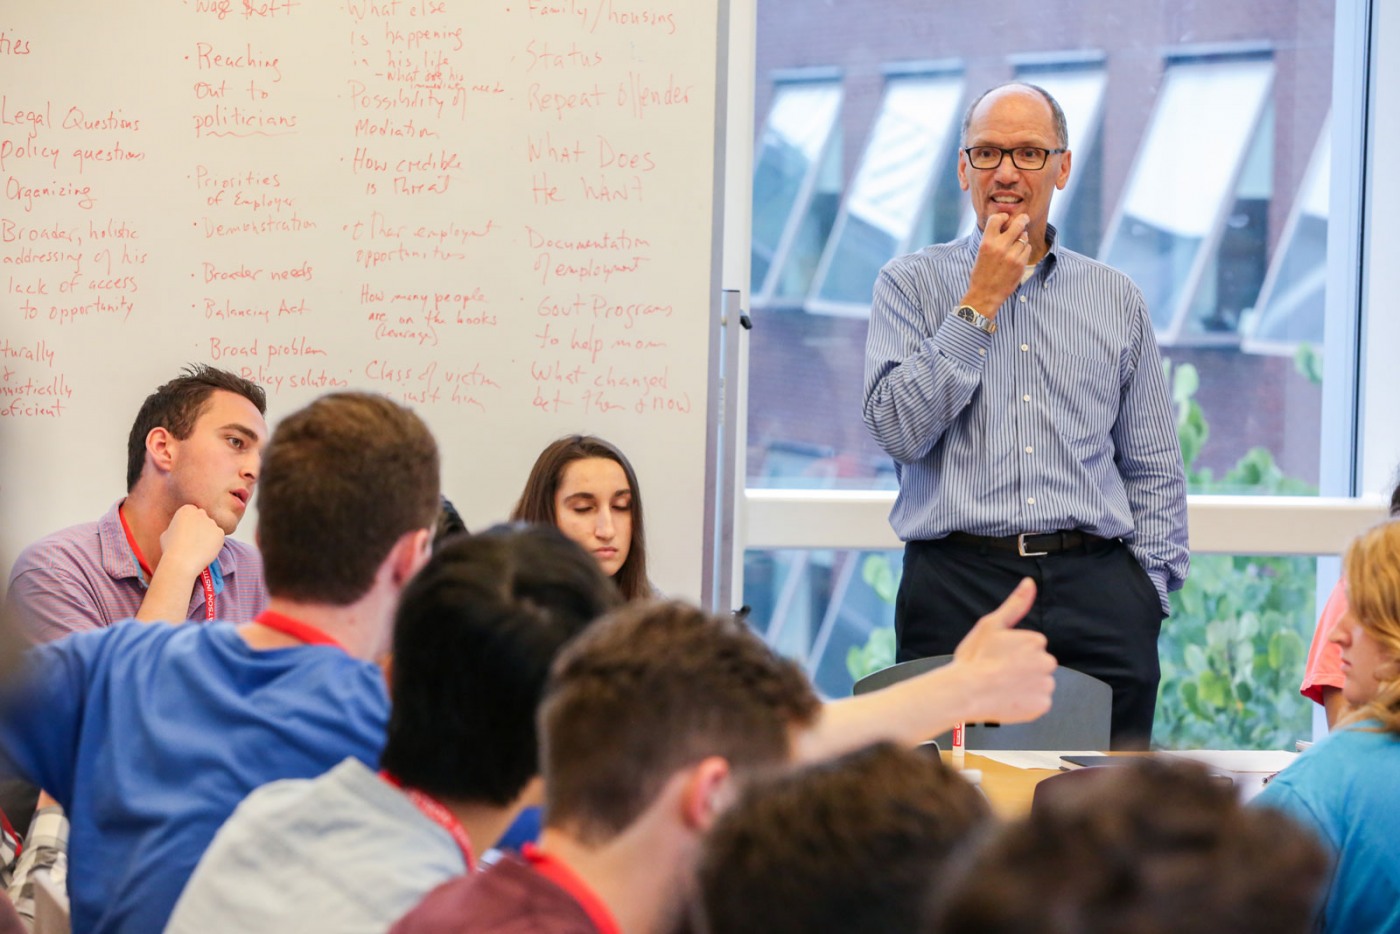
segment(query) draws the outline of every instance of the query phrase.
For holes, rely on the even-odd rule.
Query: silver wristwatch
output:
[[[994,320],[983,315],[969,305],[960,305],[954,310],[956,316],[988,334],[996,333],[997,326]]]

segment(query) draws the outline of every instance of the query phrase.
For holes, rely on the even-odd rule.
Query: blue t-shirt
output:
[[[0,771],[12,771],[46,789],[66,808],[71,822],[68,881],[74,931],[151,933],[162,930],[184,885],[216,831],[247,793],[272,780],[316,777],[349,755],[376,767],[384,740],[389,704],[381,669],[332,646],[301,646],[271,650],[252,650],[229,623],[182,626],[128,622],[35,649],[20,687],[8,697],[0,717]]]
[[[1374,720],[1336,732],[1302,754],[1293,764],[1273,778],[1251,804],[1279,809],[1315,831],[1336,860],[1335,871],[1324,911],[1324,931],[1333,932],[1400,932],[1400,807],[1396,806],[1396,776],[1400,774],[1400,738],[1389,732],[1376,732]]]

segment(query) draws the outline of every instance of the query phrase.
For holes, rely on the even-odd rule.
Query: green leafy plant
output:
[[[895,634],[893,627],[886,626],[873,629],[864,646],[852,646],[847,652],[846,667],[853,681],[893,665],[896,657]],[[861,567],[862,579],[885,603],[894,604],[899,582],[899,573],[893,561],[884,553],[873,553],[866,556]]]
[[[1207,555],[1194,558],[1190,575],[1183,589],[1172,595],[1172,611],[1159,641],[1162,676],[1159,686],[1154,742],[1162,748],[1194,748],[1291,749],[1295,740],[1310,735],[1311,704],[1297,693],[1307,645],[1301,629],[1313,619],[1314,562],[1311,558]]]
[[[1196,555],[1185,586],[1171,596],[1172,611],[1159,641],[1162,675],[1159,685],[1154,743],[1165,748],[1291,748],[1295,740],[1310,734],[1311,705],[1297,691],[1315,616],[1315,558]],[[1174,367],[1166,361],[1189,488],[1194,493],[1252,493],[1274,495],[1309,495],[1316,489],[1283,473],[1267,448],[1253,447],[1219,480],[1195,464],[1210,430],[1195,395],[1199,385],[1198,373],[1189,363]],[[1294,363],[1307,379],[1321,379],[1315,353],[1310,357],[1301,353]]]

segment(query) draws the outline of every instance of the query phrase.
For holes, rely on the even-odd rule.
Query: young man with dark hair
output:
[[[250,795],[217,834],[178,902],[167,932],[265,932],[277,929],[334,934],[382,932],[437,885],[472,870],[479,855],[499,837],[523,806],[539,797],[536,715],[549,667],[561,647],[621,599],[594,559],[550,526],[494,530],[446,542],[405,591],[397,614],[390,681],[391,716],[379,775],[352,757],[317,779],[275,781]]]
[[[925,923],[933,886],[951,852],[991,818],[988,804],[979,791],[932,756],[884,742],[789,774],[753,784],[717,822],[706,841],[699,872],[702,929],[713,934],[796,934],[825,931],[862,934],[918,931]]]
[[[1031,814],[994,832],[980,850],[943,876],[932,931],[962,934],[1113,934],[1127,931],[1163,934],[1303,934],[1311,929],[1329,866],[1326,856],[1310,833],[1283,815],[1242,806],[1235,789],[1196,764],[1145,757],[1123,766],[1085,770],[1064,776],[1054,794],[1039,797]]]
[[[128,438],[127,493],[101,519],[58,531],[25,548],[11,569],[7,597],[19,624],[32,641],[44,642],[129,619],[172,621],[220,619],[247,621],[267,603],[257,549],[229,538],[239,524],[257,483],[262,448],[267,436],[265,395],[262,388],[229,372],[206,366],[193,366],[152,393],[142,405]]]
[[[798,760],[824,759],[883,738],[911,742],[935,735],[959,720],[1019,721],[1036,717],[1049,706],[1054,660],[1045,652],[1043,635],[1011,629],[1031,605],[1035,587],[1027,581],[999,609],[979,622],[949,665],[878,692],[822,705],[799,667],[769,650],[743,623],[673,602],[632,604],[594,625],[566,649],[555,666],[541,712],[546,822],[538,847],[526,847],[523,861],[507,857],[481,874],[443,884],[394,928],[401,934],[428,932],[550,932],[664,934],[680,924],[688,909],[702,837],[737,792],[754,777]]]
[[[216,830],[249,792],[275,779],[317,776],[351,755],[369,766],[378,760],[388,716],[388,700],[378,659],[387,651],[400,591],[426,560],[439,502],[438,449],[426,426],[413,413],[379,396],[344,392],[322,398],[282,421],[267,448],[260,494],[259,536],[271,595],[267,609],[253,620],[196,626],[127,623],[37,647],[0,708],[0,775],[9,770],[43,786],[71,817],[69,892],[75,931],[161,931],[179,892]]]

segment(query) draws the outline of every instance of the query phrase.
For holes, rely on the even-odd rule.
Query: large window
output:
[[[837,488],[888,487],[894,468],[860,423],[863,352],[869,295],[879,266],[894,256],[969,231],[973,218],[955,177],[960,118],[973,96],[997,82],[1019,77],[1047,88],[1065,109],[1074,159],[1068,186],[1055,194],[1051,210],[1065,246],[1101,258],[1131,274],[1146,296],[1166,356],[1183,372],[1210,427],[1195,454],[1199,492],[1268,492],[1271,469],[1297,480],[1289,492],[1315,491],[1320,479],[1317,453],[1323,391],[1319,280],[1327,261],[1324,212],[1329,179],[1323,141],[1330,100],[1333,20],[1329,8],[1299,1],[1234,0],[1187,12],[1167,0],[1153,0],[1128,22],[1110,0],[1081,0],[1063,9],[1008,25],[991,12],[968,11],[921,31],[865,29],[865,21],[925,22],[915,0],[882,0],[855,10],[837,9],[807,32],[794,0],[764,0],[759,9],[759,81],[774,80],[762,120],[767,135],[788,103],[794,67],[826,67],[826,93],[842,96],[833,128],[813,119],[812,131],[832,129],[821,156],[805,162],[814,196],[785,215],[793,254],[760,277],[755,263],[747,435],[750,484],[788,487],[815,473]],[[762,163],[755,177],[756,258],[771,237],[757,232],[768,200]],[[920,74],[906,63],[918,53],[957,64],[953,71]],[[776,468],[794,448],[812,453],[797,475],[784,477]],[[1236,469],[1257,450],[1268,451],[1273,467]],[[852,37],[850,44],[817,41],[829,28]],[[851,169],[840,168],[837,152],[863,154]],[[827,50],[830,60],[812,61],[816,48]],[[1307,361],[1291,357],[1306,343]]]

